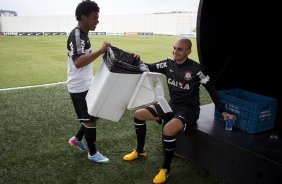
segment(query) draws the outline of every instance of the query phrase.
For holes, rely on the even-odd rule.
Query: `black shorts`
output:
[[[84,91],[86,92],[78,93],[69,93],[72,101],[73,103],[74,108],[77,115],[78,121],[82,123],[87,122],[92,122],[97,120],[99,118],[90,115],[88,114],[88,110],[85,97],[86,97],[88,91]]]
[[[189,129],[195,126],[197,121],[199,117],[199,111],[196,109],[188,109],[184,112],[178,111],[176,111],[165,113],[162,109],[159,104],[155,104],[156,109],[160,120],[159,119],[158,123],[163,124],[164,124],[168,123],[171,119],[175,118],[179,119],[183,123],[185,127],[184,129]]]

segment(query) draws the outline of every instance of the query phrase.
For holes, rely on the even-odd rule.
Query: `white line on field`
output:
[[[12,88],[6,88],[0,89],[0,91],[7,91],[12,90],[23,89],[34,88],[41,87],[52,86],[60,84],[64,84],[67,82],[65,81],[66,82],[61,82],[46,84],[39,85],[29,86],[18,87]]]

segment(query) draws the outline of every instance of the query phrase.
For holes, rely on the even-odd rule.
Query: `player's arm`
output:
[[[145,63],[151,72],[155,72],[160,73],[166,74],[165,73],[167,66],[167,60],[168,59],[164,60],[154,63],[151,64]]]
[[[220,111],[224,119],[225,120],[229,119],[236,120],[236,116],[233,115],[227,112],[227,110],[224,105],[220,99],[217,91],[213,83],[210,79],[210,77],[206,74],[205,73],[203,69],[201,68],[199,72],[197,74],[199,78],[200,83],[203,85],[208,92],[214,103],[216,108]]]
[[[222,112],[226,112],[226,109],[224,105],[221,101],[216,90],[212,80],[210,78],[205,72],[204,68],[200,65],[199,66],[199,72],[198,70],[197,74],[199,81],[205,88],[209,94],[215,105],[218,110],[222,113]]]
[[[97,59],[99,56],[106,52],[107,48],[111,46],[111,44],[106,42],[104,42],[100,49],[99,49],[96,51],[89,54],[83,54],[79,56],[79,57],[75,59],[74,63],[76,67],[76,68],[80,68],[85,66]]]

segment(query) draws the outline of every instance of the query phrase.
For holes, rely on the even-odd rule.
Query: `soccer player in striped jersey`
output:
[[[105,52],[110,45],[109,43],[105,42],[102,44],[101,48],[96,51],[92,51],[90,40],[87,33],[91,30],[95,30],[97,25],[99,22],[99,7],[94,1],[86,0],[78,4],[75,13],[76,18],[78,22],[77,26],[70,33],[67,41],[68,57],[68,73],[67,86],[69,94],[73,103],[74,108],[77,115],[78,120],[81,124],[80,128],[75,136],[72,137],[69,141],[70,144],[82,150],[87,150],[82,141],[84,135],[88,146],[88,159],[96,162],[103,163],[108,163],[110,160],[99,152],[96,147],[96,122],[98,118],[90,115],[88,113],[86,102],[85,98],[88,91],[91,83],[94,77],[93,74],[93,61]]]

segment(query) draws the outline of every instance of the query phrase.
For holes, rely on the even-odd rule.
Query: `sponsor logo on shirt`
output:
[[[170,78],[168,78],[168,84],[172,85],[173,86],[177,87],[181,89],[184,89],[189,90],[190,89],[189,84],[185,84],[178,81],[174,80]]]
[[[184,79],[187,80],[191,80],[192,78],[192,71],[185,71],[185,74]]]
[[[157,69],[166,68],[167,66],[166,62],[164,62],[156,64]]]
[[[211,78],[207,75],[204,75],[200,70],[197,74],[201,80],[200,81],[201,84],[206,84],[210,79]]]
[[[85,53],[85,40],[82,40],[81,38],[81,45],[82,53]]]

